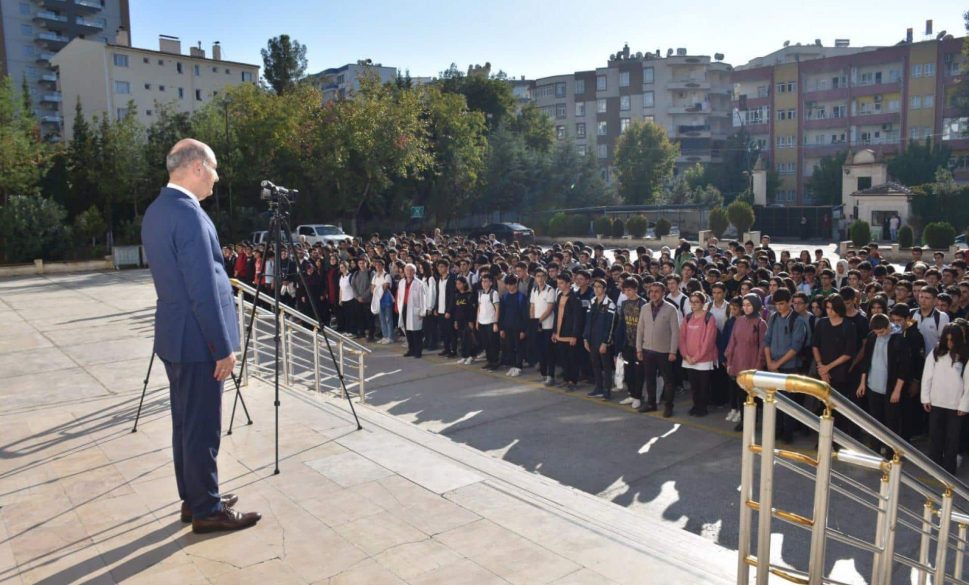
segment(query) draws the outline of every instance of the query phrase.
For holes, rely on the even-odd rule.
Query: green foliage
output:
[[[507,119],[512,116],[515,110],[515,101],[512,91],[512,86],[507,81],[489,76],[480,72],[474,72],[466,76],[452,63],[450,68],[441,74],[441,86],[443,91],[447,93],[459,93],[465,96],[469,109],[485,114],[490,132],[502,127]]]
[[[899,248],[911,248],[914,240],[912,227],[906,225],[899,228],[898,233],[898,242]]]
[[[569,235],[581,236],[585,236],[589,235],[590,223],[589,219],[585,216],[576,214],[577,215],[571,215],[569,221]]]
[[[294,89],[303,78],[307,67],[306,46],[284,34],[270,39],[267,43],[267,48],[262,49],[261,53],[264,63],[263,76],[267,82],[277,94],[281,95]]]
[[[86,245],[91,245],[98,239],[104,236],[107,229],[103,218],[100,212],[94,205],[75,217],[74,223],[73,234],[79,244]]]
[[[926,223],[946,221],[953,225],[958,231],[964,230],[969,224],[969,188],[962,187],[956,183],[950,171],[940,168],[935,170],[933,182],[913,187],[912,208],[913,215],[919,218]]]
[[[656,238],[661,238],[669,235],[671,228],[671,223],[665,217],[661,217],[656,221],[654,230]]]
[[[40,258],[48,259],[60,257],[64,252],[68,234],[64,224],[68,213],[64,208],[52,200],[39,196],[14,195],[9,197],[5,205],[0,210],[0,232],[3,238],[4,259],[8,262],[27,262]]]
[[[755,220],[755,214],[752,206],[745,202],[741,201],[735,201],[726,208],[726,212],[730,222],[737,230],[739,237],[742,237],[744,233],[748,232],[753,225]]]
[[[653,123],[638,121],[632,123],[628,129],[620,135],[616,142],[614,157],[614,165],[618,175],[620,196],[628,204],[641,204],[654,201],[659,194],[661,188],[672,176],[679,150],[679,144],[670,142],[665,128]]]
[[[115,241],[116,245],[141,245],[141,226],[143,217],[140,215],[135,215],[134,217],[121,221]],[[252,230],[245,233],[246,237]]]
[[[615,238],[622,238],[625,234],[625,227],[624,223],[622,219],[617,217],[612,221],[611,235]]]
[[[807,189],[815,195],[819,203],[834,205],[840,203],[842,195],[843,166],[847,158],[847,151],[843,151],[834,155],[823,156],[814,167],[812,176],[808,180],[806,184]]]
[[[0,79],[0,203],[5,202],[10,195],[30,195],[38,193],[40,182],[50,165],[53,149],[42,141],[37,123],[31,111],[26,109],[21,95],[8,76]]]
[[[755,205],[754,204],[754,199],[753,192],[748,189],[736,197],[734,201],[738,201],[743,202],[751,206]]]
[[[554,237],[559,237],[565,235],[569,230],[569,217],[563,212],[556,212],[550,219],[548,223],[548,235]]]
[[[528,103],[515,115],[510,117],[508,129],[522,136],[527,146],[536,151],[544,153],[549,152],[555,140],[553,123],[549,116],[540,111],[533,103]]]
[[[647,217],[641,215],[636,215],[628,219],[626,223],[626,228],[632,237],[638,239],[642,239],[646,234],[648,227]]]
[[[934,222],[926,225],[923,230],[922,237],[926,245],[933,249],[948,249],[953,243],[955,238],[956,232],[955,228],[947,222]]]
[[[904,185],[918,185],[931,182],[935,179],[937,169],[947,167],[951,153],[950,149],[942,142],[936,143],[930,138],[926,138],[924,142],[910,140],[902,153],[897,155],[888,162],[888,170],[890,177]]]
[[[612,221],[605,215],[598,217],[593,222],[595,234],[607,236],[610,235],[612,227]]]
[[[730,221],[726,210],[721,207],[717,207],[712,209],[709,216],[709,225],[710,229],[717,238],[722,238],[729,226]]]
[[[871,242],[871,232],[869,223],[862,220],[857,220],[850,225],[849,232],[853,246],[858,247],[865,246]]]

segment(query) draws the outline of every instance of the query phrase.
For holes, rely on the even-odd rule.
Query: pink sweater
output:
[[[711,315],[709,319],[705,319],[705,314],[701,315],[691,313],[681,320],[678,345],[680,353],[684,359],[688,356],[694,359],[694,362],[713,362],[717,360],[717,348],[716,344],[717,334],[716,319]]]
[[[766,362],[763,350],[766,333],[766,323],[758,317],[752,318],[744,316],[736,319],[725,353],[727,365],[727,371],[730,376],[735,376],[748,369],[764,369]]]

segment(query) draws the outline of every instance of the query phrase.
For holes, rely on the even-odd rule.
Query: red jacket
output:
[[[247,268],[247,256],[244,252],[240,252],[237,256],[234,268],[234,277],[240,280],[247,281],[250,279]]]

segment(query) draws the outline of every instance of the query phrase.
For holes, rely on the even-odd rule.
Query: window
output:
[[[918,78],[922,77],[923,65],[921,64],[914,64],[912,67],[912,78]]]
[[[195,92],[195,97],[196,101],[202,101],[202,94],[200,89],[196,89]]]
[[[144,64],[148,64],[150,61],[148,57],[143,57],[143,62]]]
[[[599,159],[606,159],[608,156],[608,148],[606,144],[598,144],[597,147],[597,155]]]
[[[128,115],[128,109],[126,108],[117,108],[116,113],[116,120],[120,122],[121,121]]]
[[[629,128],[630,124],[630,118],[625,118],[625,117],[620,119],[620,133],[624,132]]]
[[[969,117],[962,117],[958,118],[946,118],[943,120],[942,133],[942,140],[947,141],[951,140],[964,139],[969,133]]]
[[[146,116],[152,116],[153,111],[151,109],[147,109],[145,112]]]
[[[196,65],[193,66],[194,74],[196,76],[200,76],[200,66],[196,64]]]
[[[129,62],[128,55],[114,53],[113,57],[114,65],[118,67],[129,67]]]
[[[164,92],[166,86],[162,85],[159,85],[158,88],[159,92]]]
[[[115,93],[120,94],[130,94],[130,83],[126,81],[115,81]]]
[[[652,115],[647,115],[643,117],[645,123],[654,123],[654,116]]]
[[[535,97],[538,98],[551,97],[554,92],[554,85],[550,84],[546,84],[548,85],[543,85],[536,88]]]
[[[179,99],[184,99],[184,88],[180,87],[178,89],[178,95]]]
[[[576,123],[576,138],[586,138],[586,123]]]
[[[867,72],[860,75],[859,81],[859,85],[869,85],[873,84],[873,73]]]
[[[888,106],[888,112],[898,112],[900,108],[900,100],[894,99],[889,101]]]
[[[628,111],[630,108],[630,95],[624,95],[620,97],[620,111]]]
[[[651,108],[655,107],[655,91],[648,91],[643,93],[643,108]]]
[[[566,87],[565,83],[555,83],[554,87],[555,97],[558,98],[564,98],[566,95]]]
[[[619,87],[628,87],[630,84],[630,76],[629,71],[621,71],[619,74]]]
[[[35,50],[33,45],[22,45],[22,52],[23,56],[29,58],[34,56]]]
[[[921,138],[921,129],[918,127],[914,126],[910,128],[910,139],[917,140]]]
[[[555,109],[555,115],[556,119],[565,119],[567,115],[566,104],[560,103],[561,104],[556,104]]]
[[[910,105],[911,109],[920,109],[922,105],[922,96],[912,96]]]
[[[217,73],[218,71],[218,67],[214,66],[211,67],[213,73]]]
[[[227,75],[231,75],[231,70],[228,68],[225,69],[225,74]]]
[[[585,117],[585,102],[575,102],[575,117]]]
[[[183,67],[181,62],[177,62],[176,65],[176,69],[178,74],[182,74],[183,72]]]
[[[250,82],[253,80],[252,76],[252,72],[244,71],[243,71],[241,75],[241,78],[243,82]]]
[[[584,145],[578,145],[577,148],[577,154],[582,157],[586,157],[588,153],[587,146],[583,144]]]
[[[144,89],[146,90],[150,90],[152,86],[151,83],[145,83],[144,85]]]
[[[21,24],[21,32],[24,36],[28,36],[29,37],[33,36],[33,28],[31,25],[27,24]]]
[[[923,99],[923,107],[926,108],[933,108],[934,106],[934,95],[926,95]]]
[[[605,75],[598,75],[596,79],[596,91],[606,91],[607,87],[607,79]]]
[[[585,93],[585,79],[575,79],[574,94],[581,94]]]
[[[935,75],[935,63],[926,63],[923,67],[923,73],[925,77],[931,77]]]
[[[769,86],[758,86],[757,89],[757,97],[760,98],[768,97],[769,95]]]
[[[901,75],[901,71],[897,69],[889,70],[889,82],[896,82],[900,81]]]
[[[607,103],[606,99],[602,98],[604,99],[598,99],[597,102],[597,113],[606,113],[607,111]]]
[[[832,107],[832,118],[845,118],[847,113],[846,105],[837,105]]]
[[[796,119],[796,109],[789,109],[785,110],[777,110],[777,120],[781,121],[782,120],[792,120]]]
[[[32,10],[30,5],[26,2],[19,2],[19,11],[21,15],[28,16],[32,15]]]
[[[644,84],[650,84],[654,83],[654,67],[645,67],[643,70],[643,80]]]
[[[557,139],[561,140],[565,138],[566,134],[564,125],[560,125],[556,126],[556,135]]]
[[[786,82],[782,82],[777,84],[777,93],[792,93],[795,91],[796,83],[793,81],[788,81]]]
[[[597,125],[597,136],[606,136],[608,132],[608,123],[605,121],[599,121]]]

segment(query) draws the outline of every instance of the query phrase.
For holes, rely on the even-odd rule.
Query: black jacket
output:
[[[902,379],[906,385],[911,378],[910,370],[911,364],[908,345],[903,334],[899,333],[890,335],[887,351],[888,375],[886,386],[886,394],[890,395],[893,391],[897,380]],[[864,347],[864,354],[861,364],[861,373],[867,374],[871,366],[877,335],[871,331],[866,337]]]
[[[455,296],[457,292],[456,287],[456,276],[450,273],[447,277],[447,282],[445,286],[445,312],[451,313],[450,308],[453,304]],[[435,287],[435,299],[437,299],[437,288],[440,281],[439,275],[435,274],[430,280],[430,286]],[[434,314],[438,314],[438,304],[436,302],[434,307],[430,307]]]
[[[556,300],[555,307],[553,313],[554,318],[553,325],[553,333],[557,333],[559,337],[574,337],[578,339],[582,337],[584,325],[584,320],[585,314],[582,303],[576,295],[575,291],[571,291],[567,298],[564,308],[561,329],[559,329],[558,325],[560,306],[561,292]]]

